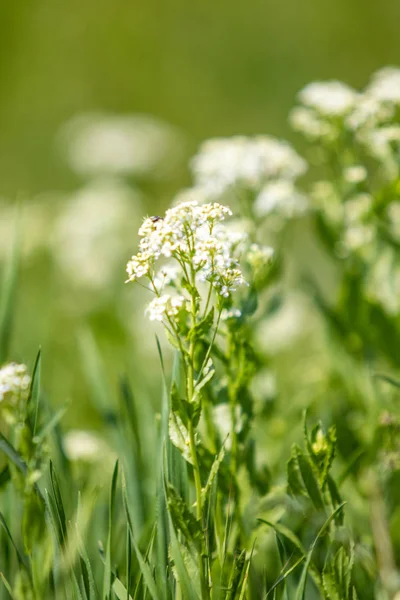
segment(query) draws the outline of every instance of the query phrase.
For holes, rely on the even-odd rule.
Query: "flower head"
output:
[[[175,318],[183,307],[185,303],[185,298],[182,296],[172,296],[168,294],[163,294],[162,296],[154,298],[147,307],[146,311],[151,321],[162,321],[166,317]]]
[[[258,190],[268,179],[275,178],[295,179],[306,171],[306,163],[293,149],[288,143],[268,136],[247,137],[238,136],[231,138],[219,138],[208,140],[202,144],[198,153],[192,160],[192,169],[196,184],[204,188],[212,195],[216,196],[221,195],[231,188],[240,187],[252,190]]]
[[[0,403],[8,401],[12,404],[16,403],[20,399],[26,398],[30,387],[31,379],[26,366],[22,364],[10,363],[3,366],[0,370]]]
[[[307,85],[299,94],[299,99],[302,104],[313,109],[318,113],[324,116],[333,117],[342,116],[348,113],[354,106],[357,100],[358,95],[355,90],[343,83],[338,81],[329,81],[325,82],[314,82]]]

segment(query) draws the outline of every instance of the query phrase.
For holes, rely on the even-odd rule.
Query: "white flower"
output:
[[[328,81],[326,82],[314,82],[307,85],[299,94],[299,100],[304,105],[312,108],[322,115],[330,117],[338,117],[343,116],[351,110],[356,103],[358,96],[355,90],[343,83],[338,81]]]
[[[51,239],[54,259],[60,275],[77,286],[107,292],[123,258],[131,235],[132,225],[138,222],[141,201],[138,194],[125,184],[111,179],[97,179],[75,193],[62,206],[61,212],[55,224]]]
[[[80,430],[69,430],[63,438],[63,444],[64,450],[70,461],[82,461],[87,462],[104,461],[105,456],[109,454],[109,450],[102,440],[90,431]]]
[[[96,114],[90,114],[77,117],[65,125],[61,133],[61,142],[65,147],[69,163],[76,172],[88,175],[107,173],[121,175],[132,174],[141,176],[145,174],[158,177],[176,166],[182,154],[182,142],[180,134],[171,126],[151,116],[142,114],[122,116],[118,115]]]
[[[364,220],[370,216],[373,206],[374,201],[372,196],[368,194],[364,193],[352,197],[344,203],[344,218],[347,223],[358,223]]]
[[[394,316],[398,315],[400,311],[400,266],[396,250],[387,246],[384,251],[380,250],[372,264],[367,283],[367,294],[370,299],[382,305],[382,306],[389,315]]]
[[[361,165],[356,165],[345,168],[343,174],[344,179],[349,183],[353,183],[355,184],[360,183],[367,178],[367,171],[365,167]]]
[[[213,407],[213,420],[222,440],[226,440],[225,444],[226,450],[231,450],[232,442],[228,436],[232,430],[232,418],[231,409],[229,405],[224,402]],[[244,424],[241,406],[236,405],[235,410],[235,432],[240,433]]]
[[[148,274],[150,270],[151,265],[153,261],[153,257],[149,251],[140,252],[136,255],[132,256],[131,260],[127,264],[126,270],[128,274],[128,281],[135,281],[140,278]]]
[[[382,102],[387,102],[395,104],[400,104],[400,69],[393,67],[386,67],[379,70],[372,76],[371,82],[365,91],[371,96]]]
[[[154,298],[147,307],[146,311],[151,321],[162,321],[166,317],[172,318],[176,317],[184,305],[186,301],[183,296],[172,296],[168,294],[165,294],[161,296]]]
[[[10,363],[3,366],[0,370],[0,403],[9,399],[13,403],[22,398],[26,397],[30,387],[31,379],[26,366],[22,364]]]
[[[325,137],[334,137],[335,131],[332,125],[318,115],[314,110],[302,106],[300,107],[296,107],[289,113],[289,121],[293,129],[303,134],[311,139],[317,139]]]
[[[179,281],[182,275],[180,266],[176,263],[177,264],[170,264],[162,266],[157,273],[153,281],[155,288],[159,292],[168,286],[175,286]]]
[[[346,126],[353,130],[360,130],[361,138],[362,141],[363,128],[370,129],[374,127],[378,124],[388,120],[393,116],[393,107],[388,105],[382,104],[376,97],[366,94],[362,94],[359,98],[354,108],[346,118],[345,121]]]
[[[388,125],[390,126],[381,127],[371,131],[368,138],[368,145],[375,155],[375,156],[384,160],[390,156],[393,146],[400,144],[400,125]]]
[[[391,203],[387,208],[387,214],[389,222],[389,226],[392,234],[396,239],[400,241],[400,201],[396,201]]]
[[[232,187],[241,187],[256,190],[268,179],[280,177],[294,179],[306,172],[306,163],[293,149],[288,143],[268,136],[248,137],[238,136],[230,138],[219,138],[208,140],[202,144],[198,153],[193,159],[191,164],[196,184],[203,187],[209,194],[220,195]]]
[[[246,254],[246,259],[247,263],[251,266],[254,271],[258,271],[261,270],[271,263],[274,256],[274,251],[272,247],[266,246],[262,246],[253,242],[250,246]]]
[[[221,311],[221,317],[220,317],[222,321],[226,321],[230,319],[233,319],[240,318],[242,314],[240,310],[233,307],[229,309],[225,308]]]
[[[279,180],[267,183],[262,189],[260,193],[257,197],[254,204],[254,212],[257,217],[262,217],[275,211],[279,214],[288,217],[292,217],[303,214],[308,209],[308,202],[306,196],[299,192],[292,181]]]
[[[355,251],[363,249],[374,241],[375,237],[375,228],[370,225],[358,224],[354,224],[345,230],[344,237],[343,241],[347,249],[351,251]]]

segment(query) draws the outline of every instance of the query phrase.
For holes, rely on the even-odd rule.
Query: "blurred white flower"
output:
[[[230,319],[240,318],[242,314],[240,310],[232,307],[231,309],[224,308],[221,313],[221,317],[220,317],[222,321],[226,321]]]
[[[267,180],[275,178],[295,179],[304,173],[307,167],[306,163],[294,150],[288,143],[268,136],[261,136],[251,137],[238,136],[230,138],[216,138],[205,141],[201,146],[198,153],[192,160],[191,166],[196,185],[203,187],[208,194],[215,195],[220,195],[232,188],[243,188],[257,191]]]
[[[96,435],[89,431],[83,430],[70,430],[65,435],[63,439],[63,446],[65,453],[70,461],[97,462],[104,461],[105,457],[110,454],[110,449],[106,443]]]
[[[395,104],[400,104],[400,68],[392,67],[384,67],[372,75],[371,82],[366,89],[366,93],[382,102],[387,102]]]
[[[354,165],[348,167],[344,169],[343,174],[344,179],[349,183],[359,184],[367,178],[367,172],[366,168],[362,165]]]
[[[24,364],[10,363],[0,368],[0,403],[6,401],[6,400],[12,403],[16,402],[22,398],[26,397],[30,387],[31,379],[26,366]]]
[[[396,240],[400,241],[400,201],[396,201],[389,204],[387,208],[387,214],[389,222],[389,227],[392,234],[396,239]]]
[[[98,114],[94,113],[75,117],[63,127],[60,137],[61,144],[64,146],[70,166],[78,173],[85,175],[113,174],[120,175],[149,176],[157,178],[166,174],[177,165],[182,156],[183,143],[181,134],[172,126],[152,116],[143,114],[119,115]]]
[[[232,442],[228,436],[232,430],[232,420],[231,407],[226,402],[213,407],[213,420],[222,440],[226,440],[225,445],[226,450],[231,450]],[[235,430],[239,434],[243,426],[243,418],[240,405],[235,405],[235,417],[236,425]]]
[[[285,299],[281,307],[272,315],[266,320],[260,323],[255,332],[255,342],[257,346],[266,352],[272,354],[276,354],[284,350],[294,344],[299,337],[307,330],[310,325],[309,315],[305,304],[302,298],[297,295],[293,295]]]
[[[395,316],[399,314],[400,310],[400,263],[397,250],[387,246],[383,250],[380,249],[374,261],[372,262],[367,281],[366,290],[367,295],[371,300],[381,304],[385,311],[391,316]]]
[[[365,94],[361,94],[354,108],[346,118],[345,121],[346,126],[353,130],[358,130],[362,141],[363,133],[363,129],[370,129],[387,120],[393,116],[393,107],[388,105],[383,104],[375,97]]]
[[[99,179],[93,181],[85,187],[77,192],[65,203],[56,223],[52,239],[53,255],[61,275],[78,285],[97,289],[106,287],[118,272],[133,231],[138,223],[141,203],[139,195],[128,186],[118,181]]]
[[[251,390],[255,397],[256,401],[260,402],[267,399],[267,400],[275,397],[277,393],[277,386],[276,375],[271,369],[265,368],[256,373],[251,382]]]
[[[372,209],[374,201],[373,197],[369,194],[365,193],[361,193],[354,196],[349,199],[345,202],[343,206],[344,210],[344,218],[347,224],[356,224],[361,222],[368,218],[371,214]]]
[[[254,212],[257,217],[263,217],[273,212],[289,218],[303,214],[307,210],[308,206],[307,197],[296,189],[296,187],[292,181],[282,180],[268,182],[261,190],[254,203]]]
[[[359,96],[356,91],[344,83],[337,81],[327,81],[325,82],[314,82],[309,84],[301,90],[298,96],[301,103],[306,106],[312,108],[322,115],[329,117],[338,117],[343,116],[349,112],[355,105]]]
[[[293,129],[301,133],[311,139],[317,139],[326,137],[329,138],[334,137],[335,131],[332,125],[318,115],[314,110],[302,106],[293,108],[289,115],[289,121]]]
[[[15,240],[16,235],[18,239],[18,248],[24,258],[36,254],[34,253],[48,247],[49,236],[49,232],[54,216],[54,198],[55,194],[49,194],[49,198],[43,195],[28,199],[18,207],[14,204],[0,199],[0,258],[6,256],[11,249]]]

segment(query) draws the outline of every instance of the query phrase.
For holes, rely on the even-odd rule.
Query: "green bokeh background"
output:
[[[4,0],[0,4],[0,192],[12,196],[74,185],[70,175],[54,151],[54,135],[60,125],[77,112],[98,109],[122,113],[136,111],[152,113],[182,128],[188,135],[194,148],[199,140],[209,136],[262,132],[290,136],[285,118],[297,91],[311,79],[338,78],[356,86],[363,86],[371,72],[381,66],[400,62],[400,43],[399,39],[400,3],[396,0],[252,0],[245,2],[222,0],[217,1],[147,0],[24,0],[16,2]]]
[[[22,197],[26,201],[43,192],[76,190],[85,183],[67,167],[56,143],[58,130],[68,119],[82,112],[100,111],[122,114],[139,112],[152,114],[178,127],[187,137],[187,159],[203,139],[220,135],[268,133],[293,140],[286,118],[299,89],[312,80],[337,78],[357,87],[364,86],[373,71],[383,66],[400,63],[400,2],[393,0],[302,0],[186,2],[179,0],[69,0],[6,0],[0,3],[0,194],[12,201]],[[159,365],[140,365],[140,340],[134,341],[115,316],[114,304],[95,309],[80,320],[65,312],[65,303],[80,303],[80,299],[57,287],[45,259],[38,263],[22,265],[16,315],[16,327],[12,345],[12,358],[31,363],[39,343],[44,347],[44,383],[53,403],[73,402],[65,423],[84,425],[96,423],[80,365],[81,359],[77,347],[77,333],[88,326],[99,344],[110,385],[115,387],[119,373],[127,369],[140,388],[159,387]],[[164,208],[172,194],[191,180],[184,166],[174,179],[150,191],[148,213],[156,206]],[[115,290],[116,305],[124,293],[124,267],[121,263],[121,286]],[[136,238],[132,230],[132,245],[127,250],[127,258],[135,250]],[[137,310],[134,293],[132,289],[132,310]]]

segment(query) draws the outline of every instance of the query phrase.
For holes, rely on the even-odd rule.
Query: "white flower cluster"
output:
[[[326,139],[330,141],[338,136],[339,126],[355,107],[359,99],[357,92],[345,84],[337,81],[328,81],[326,82],[316,82],[309,84],[299,93],[298,97],[300,105],[292,110],[289,118],[293,129],[302,133],[311,140]]]
[[[73,169],[80,174],[93,176],[101,174],[146,176],[159,177],[174,168],[182,157],[182,141],[180,133],[172,126],[149,115],[144,114],[120,115],[94,113],[77,116],[65,125],[61,133],[60,140],[66,151],[68,162]]]
[[[22,364],[10,363],[3,366],[0,370],[0,402],[9,401],[12,403],[18,402],[17,401],[26,397],[30,387],[31,379],[26,366]]]
[[[367,267],[362,269],[365,293],[371,302],[378,304],[391,316],[400,314],[400,264],[397,245],[400,240],[400,211],[399,192],[400,170],[400,68],[386,67],[376,72],[364,90],[358,93],[348,86],[339,82],[314,83],[305,87],[298,96],[299,104],[292,112],[290,117],[293,127],[314,143],[313,151],[320,164],[334,169],[334,181],[319,181],[314,185],[311,195],[314,205],[336,240],[335,250],[341,258],[353,257]]]
[[[306,163],[294,150],[288,143],[269,136],[262,136],[250,137],[239,136],[230,138],[216,138],[205,141],[200,148],[199,153],[192,159],[192,169],[196,185],[203,187],[212,195],[220,195],[233,188],[243,188],[258,191],[267,181],[278,179],[294,180],[306,171]]]
[[[229,208],[218,203],[211,203],[200,205],[195,201],[187,201],[168,209],[164,217],[150,217],[145,220],[139,230],[140,237],[139,251],[127,264],[128,281],[136,281],[143,277],[147,277],[156,296],[149,306],[147,312],[151,320],[162,321],[164,317],[174,318],[184,309],[186,300],[182,292],[185,287],[194,286],[198,282],[210,282],[218,295],[227,298],[244,281],[235,252],[242,237],[228,231],[221,223],[232,214]],[[175,297],[163,292],[166,286],[176,287],[181,293]],[[175,262],[162,266],[156,273],[155,264],[162,257]]]
[[[168,294],[163,294],[162,296],[154,298],[147,308],[146,311],[151,321],[162,321],[166,315],[166,317],[176,317],[179,313],[185,303],[185,298],[182,296],[172,296]]]

